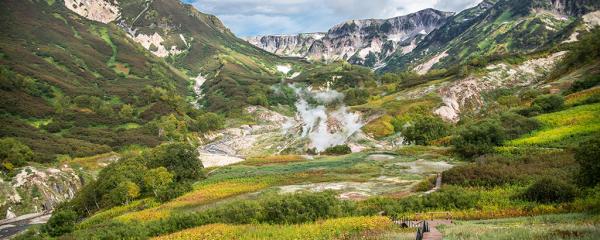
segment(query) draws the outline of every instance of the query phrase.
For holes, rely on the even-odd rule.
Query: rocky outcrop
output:
[[[45,168],[29,166],[22,169],[9,181],[0,181],[0,206],[5,212],[0,219],[5,219],[17,217],[26,214],[45,212],[50,211],[63,202],[72,199],[83,184],[81,179],[73,169],[65,165],[59,168]]]
[[[252,44],[267,51],[284,56],[303,57],[313,60],[319,60],[332,61],[341,59],[350,61],[352,63],[375,67],[381,65],[383,61],[399,49],[405,54],[413,50],[422,37],[444,24],[453,13],[439,11],[432,9],[427,9],[404,16],[387,19],[352,20],[336,25],[326,33],[306,33],[288,36],[284,35],[262,36],[246,39]]]
[[[66,7],[76,13],[90,20],[106,23],[112,22],[118,18],[120,13],[118,5],[115,1],[111,0],[65,0],[64,2]]]

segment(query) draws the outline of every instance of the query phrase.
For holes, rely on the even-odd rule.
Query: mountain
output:
[[[127,146],[155,147],[163,142],[179,139],[168,132],[169,124],[193,123],[205,111],[232,113],[248,105],[248,99],[255,95],[264,96],[269,90],[269,85],[279,81],[276,64],[286,62],[275,55],[259,49],[238,38],[214,16],[202,13],[190,5],[183,4],[177,0],[75,0],[53,1],[38,0],[24,1],[7,0],[0,2],[0,103],[0,138],[19,141],[33,152],[29,161],[48,164],[33,171],[20,168],[23,163],[14,164],[2,163],[1,171],[14,171],[22,180],[11,182],[10,178],[3,184],[19,191],[0,191],[11,196],[18,192],[17,197],[2,198],[3,211],[9,209],[12,216],[53,207],[67,196],[71,197],[84,182],[89,180],[89,173],[86,178],[62,171],[63,166],[54,166],[65,158],[79,158],[121,150]],[[56,190],[42,184],[48,172],[73,178],[57,178]],[[36,193],[29,187],[22,190],[23,186],[40,185]],[[41,198],[28,203],[40,190]],[[204,108],[200,110],[191,103],[197,103]]]
[[[302,57],[314,60],[324,60],[328,62],[342,59],[357,64],[373,67],[379,65],[394,52],[399,51],[407,53],[427,34],[444,24],[453,13],[440,11],[432,9],[426,9],[421,11],[404,16],[387,19],[350,20],[332,27],[328,32],[318,33],[304,33],[296,35],[279,35],[251,37],[247,40],[256,46],[273,53],[283,56]]]
[[[496,1],[492,0],[487,0],[472,8],[467,9],[449,19],[444,25],[433,31],[408,54],[398,51],[391,57],[382,71],[413,70],[423,74],[434,68],[443,68],[458,64],[463,64],[469,62],[478,62],[496,59],[509,55],[529,53],[551,47],[568,38],[570,32],[580,24],[583,15],[600,9],[600,2],[591,0],[531,0],[527,1],[507,0]]]

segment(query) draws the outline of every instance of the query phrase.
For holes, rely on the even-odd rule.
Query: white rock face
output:
[[[52,210],[55,207],[62,202],[73,198],[77,190],[81,188],[82,184],[81,180],[74,170],[65,165],[58,169],[52,168],[25,167],[9,182],[0,182],[0,198],[5,200],[0,202],[0,206],[8,206],[7,217],[16,217],[25,214]]]
[[[64,2],[66,7],[76,13],[90,20],[106,23],[112,22],[118,18],[120,13],[119,8],[117,2],[110,0],[65,0]]]
[[[166,57],[170,55],[176,55],[181,53],[184,51],[177,49],[176,45],[168,49],[163,45],[164,39],[161,35],[155,32],[153,35],[139,34],[133,36],[129,36],[135,41],[141,44],[145,48],[150,51],[155,55],[159,57]]]
[[[422,75],[427,73],[432,67],[442,59],[448,56],[447,52],[445,51],[435,56],[426,62],[414,68],[413,70]]]
[[[247,39],[250,43],[267,51],[283,56],[302,57],[314,60],[320,60],[331,61],[343,59],[355,64],[366,64],[369,55],[375,55],[375,63],[369,63],[380,66],[385,58],[393,54],[398,48],[402,48],[403,53],[409,53],[417,43],[417,39],[429,33],[445,23],[447,18],[454,14],[430,9],[426,9],[415,13],[404,16],[387,19],[352,20],[336,25],[326,33],[307,33],[295,35],[282,35],[260,36]]]
[[[552,70],[556,63],[567,53],[563,51],[555,53],[547,57],[543,58],[529,60],[518,66],[512,66],[503,63],[487,66],[488,73],[482,77],[475,77],[471,76],[438,89],[438,93],[442,98],[444,104],[433,112],[448,121],[455,122],[459,120],[461,110],[467,103],[476,107],[482,107],[485,102],[481,98],[481,93],[504,87],[529,86],[536,84],[536,81]]]

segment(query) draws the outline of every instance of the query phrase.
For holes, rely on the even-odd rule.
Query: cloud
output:
[[[434,8],[447,11],[458,11],[482,1],[480,0],[379,0],[295,0],[182,0],[192,4],[202,12],[216,15],[239,36],[247,36],[271,34],[290,34],[304,32],[326,31],[334,25],[352,19],[379,18],[388,18],[407,14],[427,8]]]

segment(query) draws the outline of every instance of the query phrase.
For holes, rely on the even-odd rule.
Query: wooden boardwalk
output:
[[[453,221],[449,220],[435,220],[431,221],[427,221],[429,228],[429,232],[427,232],[423,233],[423,240],[441,240],[443,239],[443,235],[437,228],[438,226],[443,225],[451,225]]]

